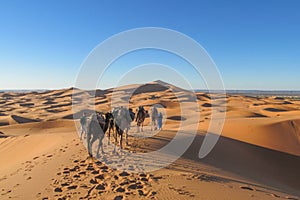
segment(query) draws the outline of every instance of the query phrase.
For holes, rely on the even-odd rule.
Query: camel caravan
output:
[[[123,140],[123,135],[125,135],[125,141],[128,146],[128,132],[130,128],[133,121],[135,121],[137,125],[137,132],[143,131],[144,122],[147,117],[149,117],[149,113],[145,110],[143,106],[139,106],[136,110],[136,115],[131,108],[126,108],[121,106],[114,109],[110,112],[105,113],[99,112],[94,113],[89,116],[85,111],[80,119],[81,131],[80,136],[81,140],[85,136],[87,143],[88,154],[92,157],[92,146],[94,142],[98,140],[97,155],[99,155],[99,151],[103,152],[103,140],[106,134],[108,138],[108,146],[110,143],[110,137],[112,133],[116,145],[118,142],[119,137],[119,145],[122,150],[123,146],[122,147]],[[161,129],[162,125],[162,113],[158,113],[156,106],[153,106],[150,111],[151,125],[151,131],[154,130]]]

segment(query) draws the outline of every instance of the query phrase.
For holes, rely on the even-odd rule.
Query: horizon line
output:
[[[6,92],[23,91],[30,92],[30,91],[34,92],[41,91],[48,91],[61,90],[76,89],[80,89],[73,86],[69,87],[55,88],[30,88],[6,89],[0,89],[0,92]],[[225,89],[225,91],[234,92],[252,91],[253,92],[300,92],[300,89]],[[222,91],[221,90],[215,89],[210,89],[212,90],[201,88],[190,90],[191,89],[186,89],[179,87],[180,88],[186,90],[198,92],[218,91]],[[109,88],[103,89],[99,88],[93,89],[81,89],[84,90],[88,91],[97,90],[108,90],[113,89],[116,87],[111,87]],[[127,84],[129,85],[123,85],[119,87],[125,86],[132,85],[134,84]]]

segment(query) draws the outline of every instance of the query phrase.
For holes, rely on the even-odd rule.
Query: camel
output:
[[[144,110],[143,106],[139,106],[139,108],[137,110],[136,123],[137,121],[137,132],[141,131],[140,130],[140,128],[142,132],[143,130],[143,124],[146,117],[147,111]]]
[[[94,142],[98,139],[99,141],[97,151],[97,155],[99,155],[99,152],[101,146],[101,148],[102,154],[103,152],[104,154],[102,141],[104,137],[104,131],[101,127],[100,125],[102,124],[103,125],[105,123],[99,123],[98,118],[99,120],[99,116],[97,119],[97,114],[94,114],[90,117],[92,118],[88,120],[87,133],[87,140],[88,152],[91,157],[93,156],[92,153],[92,146]]]
[[[155,105],[151,108],[151,132],[154,128],[155,131],[157,128],[158,115],[158,111]]]
[[[80,139],[82,139],[83,136],[85,136],[83,135],[87,133],[87,116],[85,112],[83,112],[83,115],[80,119],[80,123],[81,129],[80,133],[81,131],[80,135]]]
[[[125,132],[126,145],[128,145],[128,132],[130,128],[130,124],[131,122],[134,118],[134,113],[130,112],[132,111],[127,109],[128,108],[121,107],[114,110],[113,113],[115,124],[115,131],[116,129],[115,136],[115,141],[117,144],[117,137],[119,134],[120,138],[120,147],[122,150],[123,134]],[[133,113],[133,118],[132,116]]]
[[[115,137],[114,132],[115,126],[114,117],[112,113],[111,112],[107,112],[105,115],[105,125],[103,131],[104,129],[104,133],[106,133],[107,130],[108,132],[108,146],[110,143],[110,135],[112,130],[112,132],[114,137]]]

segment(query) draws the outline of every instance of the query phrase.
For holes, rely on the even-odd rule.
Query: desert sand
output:
[[[210,97],[217,94],[196,93],[196,98],[190,92],[162,82],[154,82],[143,85],[131,85],[113,89],[101,90],[95,92],[83,91],[74,88],[41,92],[18,93],[10,92],[0,92],[0,199],[173,199],[277,199],[300,199],[300,99],[294,98],[272,96],[268,97],[255,97],[236,95],[226,95],[226,118],[221,137],[211,153],[203,159],[198,159],[198,152],[211,120],[212,105],[216,106]],[[100,160],[88,157],[87,150],[78,136],[77,129],[81,112],[73,114],[72,104],[77,95],[95,96],[95,110],[105,112],[110,111],[112,99],[120,99],[113,105],[122,105],[123,100],[129,100],[130,106],[135,110],[139,105],[143,105],[147,111],[154,103],[163,106],[158,110],[164,113],[165,118],[162,130],[153,135],[150,129],[149,118],[146,119],[143,135],[152,135],[146,138],[136,137],[137,125],[132,122],[129,134],[129,145],[124,150],[131,152],[151,152],[164,146],[172,140],[182,121],[189,117],[199,117],[197,124],[197,134],[194,141],[183,155],[173,163],[156,171],[135,173],[130,170],[126,171],[114,169]],[[104,142],[105,153],[101,157],[110,157],[117,153],[121,161],[126,154],[119,150],[115,153],[107,149],[107,137]],[[181,113],[180,104],[188,108],[191,102],[196,102],[199,108],[188,113]],[[192,131],[193,124],[189,124],[184,127],[187,132]],[[140,163],[136,163],[132,168],[137,169]],[[132,96],[127,96],[133,91]]]

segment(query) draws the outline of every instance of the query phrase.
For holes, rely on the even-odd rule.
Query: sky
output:
[[[147,27],[160,27],[174,30],[184,34],[196,41],[205,49],[218,68],[226,89],[285,90],[300,90],[300,1],[296,0],[229,0],[225,1],[221,0],[199,1],[150,0],[105,1],[49,0],[41,1],[1,0],[0,6],[0,89],[51,89],[66,88],[76,85],[76,78],[81,68],[91,51],[101,43],[115,34],[132,29]],[[146,82],[159,79],[176,84],[177,78],[166,76],[166,72],[142,73],[138,69],[135,74],[121,80],[120,77],[138,66],[150,67],[149,63],[158,63],[169,66],[176,71],[195,88],[205,89],[205,78],[195,74],[191,65],[178,56],[158,50],[143,50],[124,55],[114,62],[99,81],[98,87],[105,88],[113,87],[117,83],[125,84]],[[160,69],[156,65],[153,70]],[[137,77],[138,72],[141,76]]]

